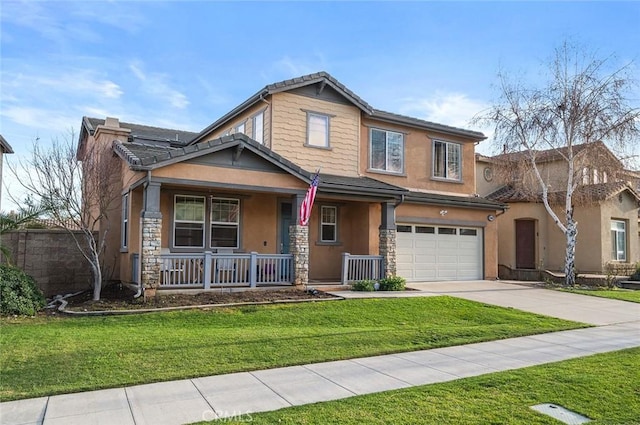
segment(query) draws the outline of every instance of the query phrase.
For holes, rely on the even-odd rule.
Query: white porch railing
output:
[[[348,253],[342,253],[342,271],[341,284],[347,284],[362,280],[378,280],[384,277],[383,267],[384,265],[384,261],[382,256],[365,255],[352,255]]]
[[[246,254],[214,254],[208,251],[202,254],[161,254],[160,281],[159,288],[200,288],[209,289],[217,287],[241,286],[254,287],[262,285],[284,285],[293,283],[293,255],[287,254],[259,254],[254,252]]]

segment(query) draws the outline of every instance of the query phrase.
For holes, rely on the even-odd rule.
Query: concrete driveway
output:
[[[629,322],[640,322],[640,304],[592,296],[569,293],[523,285],[512,281],[453,281],[447,282],[408,283],[407,287],[432,295],[438,294],[452,296],[499,306],[516,308],[524,311],[601,326]]]

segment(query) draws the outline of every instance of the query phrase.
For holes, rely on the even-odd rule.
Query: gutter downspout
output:
[[[142,243],[143,231],[142,226],[139,226],[139,241],[138,245],[139,249],[138,264],[135,279],[136,277],[137,285],[132,285],[137,291],[133,298],[139,298],[144,293],[144,289],[141,280],[142,256]],[[146,190],[151,180],[151,170],[147,170],[147,181],[143,185],[143,190],[146,195]],[[144,208],[146,208],[146,199],[144,199]]]

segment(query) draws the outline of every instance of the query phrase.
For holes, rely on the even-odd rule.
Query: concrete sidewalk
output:
[[[604,352],[640,346],[640,305],[621,301],[603,299],[601,304],[598,298],[494,282],[457,282],[444,284],[429,283],[412,285],[422,290],[421,296],[440,294],[453,295],[499,305],[521,304],[524,310],[538,312],[551,310],[544,302],[550,302],[557,314],[541,313],[570,319],[602,325],[594,328],[558,332],[461,346],[290,367],[128,387],[0,403],[0,424],[145,424],[176,425],[224,417],[248,420],[252,413],[382,391],[447,381],[494,372],[558,361]],[[593,306],[590,314],[584,310],[583,305]],[[571,310],[573,317],[563,317]],[[556,302],[555,296],[560,296],[562,301]],[[532,296],[535,302],[527,301]],[[349,296],[359,295],[340,293]]]

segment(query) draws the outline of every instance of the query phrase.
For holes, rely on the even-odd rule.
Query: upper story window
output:
[[[245,123],[244,121],[238,125],[234,128],[234,132],[237,133],[247,134],[245,132]]]
[[[211,227],[210,246],[213,248],[217,247],[234,248],[238,248],[239,236],[239,229],[240,203],[238,199],[224,198],[218,198],[214,197],[211,201]]]
[[[204,248],[205,202],[205,196],[200,196],[176,195],[174,199],[174,247]]]
[[[404,135],[401,133],[371,128],[370,133],[370,168],[374,170],[386,171],[394,173],[402,173],[404,170]]]
[[[328,148],[329,146],[329,128],[330,116],[317,113],[307,112],[307,136],[306,145],[310,146]]]
[[[459,181],[461,180],[462,161],[461,148],[460,144],[441,141],[434,141],[433,154],[433,177]]]
[[[627,249],[626,226],[626,222],[621,220],[612,220],[611,223],[612,252],[612,259],[616,261],[627,261]]]
[[[264,143],[264,112],[261,112],[256,115],[252,117],[252,138],[259,143],[262,144]]]

